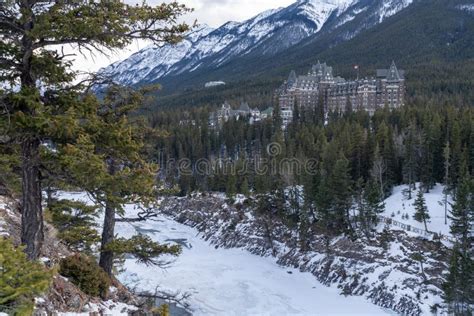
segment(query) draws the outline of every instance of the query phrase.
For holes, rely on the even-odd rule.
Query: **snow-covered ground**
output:
[[[345,297],[338,294],[340,290],[323,286],[309,273],[302,273],[294,269],[280,267],[273,259],[256,256],[239,249],[216,249],[198,236],[196,230],[161,216],[158,221],[139,224],[120,223],[117,228],[117,232],[120,236],[129,237],[138,232],[147,234],[157,241],[164,242],[177,241],[184,245],[183,252],[166,270],[156,267],[140,265],[132,259],[126,261],[123,271],[118,278],[126,285],[153,292],[157,289],[172,292],[188,292],[192,294],[189,302],[193,310],[193,315],[353,315],[389,315],[390,313],[370,303],[361,297]],[[128,212],[133,214],[133,208],[129,207]]]
[[[402,193],[408,187],[404,185],[394,188],[391,196],[385,200],[385,211],[382,215],[386,217],[391,218],[397,221],[416,228],[424,230],[425,229],[424,224],[413,219],[415,213],[415,209],[413,205],[415,201],[417,192],[416,190],[412,192],[412,199],[408,200],[406,196]],[[443,192],[443,185],[437,184],[429,193],[425,193],[424,196],[430,217],[430,219],[427,223],[428,230],[435,233],[440,233],[447,236],[450,235],[450,223],[449,216],[447,219],[447,224],[445,224],[445,209],[443,201],[444,197]],[[448,217],[451,209],[452,198],[448,195]],[[408,214],[408,218],[402,218],[402,216]],[[420,186],[417,183],[417,188]]]
[[[90,303],[86,305],[87,312],[81,313],[58,313],[58,316],[80,316],[101,315],[125,316],[130,314],[128,312],[137,310],[137,307],[118,302],[109,301],[105,301],[100,304],[96,304]]]

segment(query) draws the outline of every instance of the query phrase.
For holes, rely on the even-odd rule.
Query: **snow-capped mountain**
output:
[[[342,40],[350,39],[360,32],[377,24],[411,4],[412,0],[299,0],[290,6],[266,11],[244,22],[229,22],[216,29],[203,25],[194,30],[178,45],[151,46],[143,49],[123,61],[115,63],[101,70],[112,76],[117,81],[123,84],[130,85],[153,82],[165,77],[191,73],[197,70],[210,69],[215,69],[237,58],[249,55],[268,58],[320,33],[330,32],[357,18],[359,22],[352,30],[343,36]]]

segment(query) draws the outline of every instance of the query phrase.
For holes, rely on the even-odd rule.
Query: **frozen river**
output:
[[[153,292],[159,285],[159,290],[174,292],[186,292],[192,294],[188,300],[192,308],[193,315],[221,315],[225,316],[242,315],[351,315],[386,315],[393,314],[372,304],[361,297],[346,297],[338,294],[338,289],[325,287],[318,282],[313,275],[289,268],[280,267],[273,259],[260,257],[239,249],[217,249],[199,237],[196,230],[161,216],[158,221],[142,223],[118,223],[117,232],[120,236],[129,237],[138,232],[145,233],[157,241],[164,242],[174,241],[183,244],[183,253],[164,270],[158,267],[139,265],[133,260],[126,260],[123,272],[119,275],[119,279],[126,285]]]

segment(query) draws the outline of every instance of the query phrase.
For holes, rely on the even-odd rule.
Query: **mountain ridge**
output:
[[[351,34],[347,34],[343,40],[350,39],[362,30],[373,26],[411,4],[412,0],[384,0],[383,2],[370,0],[299,0],[287,7],[267,10],[243,22],[228,22],[215,29],[203,26],[195,30],[180,43],[174,46],[166,45],[159,47],[148,47],[136,53],[129,58],[106,67],[101,71],[111,76],[121,84],[134,85],[153,83],[167,77],[191,74],[197,70],[211,71],[239,58],[249,56],[263,56],[269,58],[302,42],[315,34],[327,32],[336,29],[353,20],[358,16],[367,14],[370,19],[361,19],[361,26]]]
[[[360,76],[372,76],[377,68],[385,68],[394,60],[399,67],[407,70],[407,99],[410,104],[441,104],[474,105],[474,91],[470,88],[474,83],[472,75],[474,71],[474,24],[473,12],[465,8],[467,0],[416,0],[409,7],[386,19],[375,27],[361,32],[349,40],[338,40],[354,30],[354,25],[360,25],[367,16],[359,16],[332,32],[321,32],[303,41],[291,50],[285,50],[268,59],[251,56],[240,57],[219,68],[209,71],[198,71],[182,76],[171,76],[160,79],[163,89],[159,94],[159,98],[150,106],[157,108],[183,106],[187,107],[207,105],[216,106],[226,100],[237,101],[244,98],[250,103],[264,107],[273,104],[273,92],[288,76],[291,70],[303,75],[318,59],[326,62],[334,67],[334,73],[346,78],[355,78],[356,74],[353,68],[355,64],[359,65]],[[199,88],[199,82],[216,79],[226,80],[227,86],[210,89]],[[178,90],[172,90],[177,86],[185,88]]]

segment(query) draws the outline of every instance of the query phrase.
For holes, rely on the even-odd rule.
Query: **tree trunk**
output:
[[[102,268],[108,275],[112,276],[113,264],[114,255],[112,251],[104,251],[104,247],[109,243],[114,240],[115,216],[115,208],[110,206],[107,202],[105,209],[104,224],[102,234],[102,238],[101,242],[102,248],[100,255],[100,259],[99,264]]]
[[[36,139],[27,139],[21,144],[22,156],[22,212],[21,241],[26,247],[25,251],[29,259],[33,260],[38,258],[44,240],[43,223],[41,187],[39,165],[39,148],[40,142]]]
[[[115,237],[114,235],[115,223],[115,207],[113,206],[107,201],[106,203],[105,210],[104,223],[102,233],[101,246],[101,250],[99,264],[106,273],[110,276],[112,276],[114,253],[111,251],[104,251],[107,244],[113,241]],[[115,174],[115,162],[110,158],[109,165],[109,174]]]

